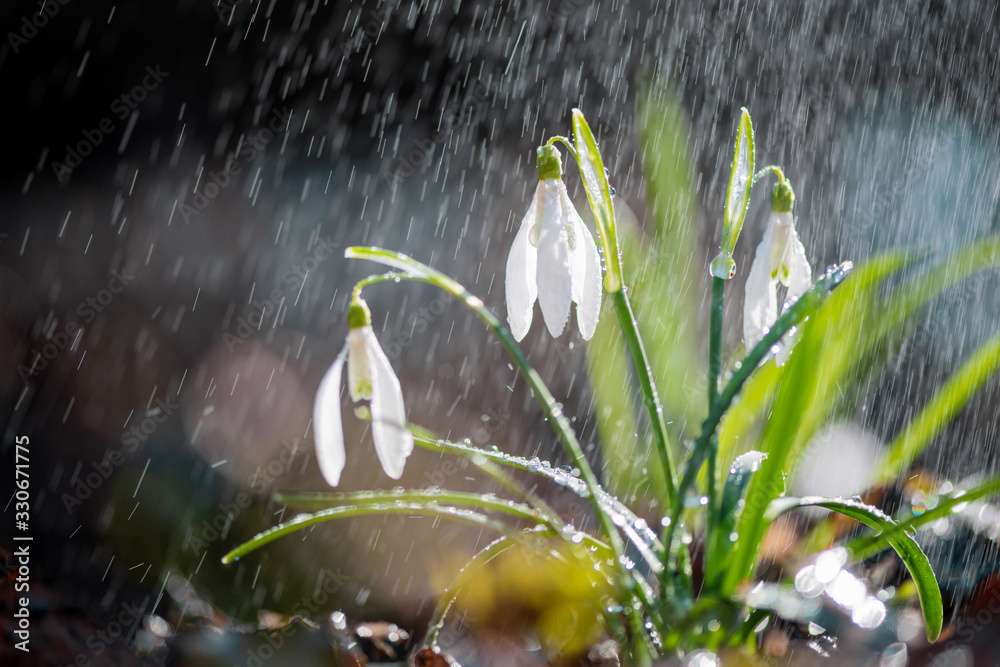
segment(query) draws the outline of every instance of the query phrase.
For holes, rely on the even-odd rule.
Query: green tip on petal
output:
[[[782,213],[791,212],[794,204],[795,196],[791,186],[786,180],[781,180],[772,188],[771,203],[771,208],[772,212]]]
[[[351,302],[348,308],[347,318],[350,329],[356,329],[371,325],[371,314],[367,305],[363,299],[355,298]]]
[[[562,178],[563,172],[560,153],[554,146],[542,146],[537,149],[537,166],[539,180],[556,179]]]
[[[711,263],[710,272],[713,277],[728,280],[734,277],[736,272],[736,264],[732,256],[722,253],[715,257]]]

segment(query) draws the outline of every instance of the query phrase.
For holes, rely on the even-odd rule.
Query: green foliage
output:
[[[860,502],[841,499],[785,497],[772,502],[765,514],[765,520],[772,520],[782,513],[801,507],[821,507],[845,515],[879,531],[900,557],[909,572],[918,592],[924,617],[927,639],[933,643],[940,634],[943,622],[943,606],[940,590],[933,571],[925,555],[916,542],[889,517],[877,509]]]
[[[726,279],[714,265],[707,368],[697,359],[702,351],[697,331],[700,274],[694,221],[698,216],[686,155],[687,129],[678,105],[665,90],[654,90],[643,97],[640,116],[650,217],[645,232],[616,206],[595,136],[580,110],[573,110],[573,141],[555,136],[545,146],[561,141],[575,158],[604,248],[606,311],[615,310],[617,323],[605,312],[587,352],[602,447],[608,466],[609,493],[591,468],[568,418],[509,332],[480,299],[447,276],[403,254],[378,248],[348,248],[346,257],[376,261],[396,271],[360,281],[353,292],[358,301],[363,287],[380,282],[423,281],[450,293],[480,318],[515,363],[565,448],[575,470],[559,470],[536,461],[443,440],[410,424],[416,445],[468,458],[476,469],[499,484],[512,498],[435,489],[341,494],[279,494],[279,501],[311,511],[261,533],[225,556],[228,563],[283,536],[337,518],[390,513],[444,517],[492,530],[501,536],[474,557],[439,602],[426,645],[430,647],[462,587],[477,585],[472,576],[516,545],[561,561],[565,552],[538,547],[547,540],[588,553],[587,577],[601,572],[602,584],[586,579],[601,599],[576,599],[576,590],[559,592],[571,601],[537,629],[551,647],[564,646],[551,629],[580,613],[604,614],[604,623],[635,664],[649,665],[651,656],[699,648],[750,647],[762,621],[781,612],[778,607],[753,608],[745,591],[755,579],[761,545],[775,517],[793,509],[815,505],[849,517],[876,531],[847,544],[854,557],[867,557],[891,546],[907,568],[920,600],[929,641],[939,637],[943,621],[941,594],[932,568],[910,532],[953,511],[962,503],[1000,492],[1000,477],[991,478],[961,495],[947,496],[925,514],[893,517],[855,500],[785,497],[785,484],[818,431],[851,405],[852,387],[871,375],[906,334],[913,317],[936,293],[1000,259],[1000,238],[981,240],[930,266],[912,254],[897,251],[871,259],[852,271],[850,263],[828,269],[720,381]],[[1000,335],[972,354],[889,446],[877,470],[879,481],[895,481],[1000,367]],[[724,209],[722,255],[728,268],[756,181],[772,173],[785,183],[781,168],[769,166],[754,175],[754,130],[748,111],[742,110]],[[590,502],[600,526],[600,535],[589,535],[568,524],[505,469],[523,470],[560,485]],[[653,497],[664,513],[662,539],[615,495],[638,492]],[[681,471],[675,471],[666,422],[674,420],[673,438],[695,438]],[[697,529],[703,532],[699,568],[704,580],[696,590],[688,545]],[[794,336],[798,339],[794,353],[782,368],[769,361],[772,348]],[[572,640],[576,650],[592,637],[590,617],[578,626],[588,630]],[[660,466],[649,465],[649,440],[655,446]],[[633,386],[646,413],[637,415]],[[725,484],[717,495],[714,485],[724,471]],[[527,576],[547,569],[532,564]],[[791,190],[780,205],[791,207]]]

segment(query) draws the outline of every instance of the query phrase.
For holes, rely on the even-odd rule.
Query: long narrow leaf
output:
[[[550,521],[535,510],[524,504],[500,498],[492,494],[483,494],[426,489],[418,490],[388,491],[370,491],[338,493],[279,492],[274,496],[277,502],[284,503],[301,510],[316,511],[337,507],[379,505],[387,503],[431,503],[462,507],[471,507],[483,512],[497,512],[535,523],[549,525],[558,531],[565,526],[561,523],[552,525]]]
[[[928,445],[982,387],[1000,368],[1000,334],[979,347],[940,388],[902,432],[892,441],[876,466],[875,485],[892,482],[909,467]]]
[[[996,475],[984,482],[968,490],[959,490],[949,497],[940,499],[936,506],[918,515],[903,519],[898,519],[895,531],[911,535],[920,527],[949,516],[958,511],[959,506],[963,506],[983,498],[1000,494],[1000,475]],[[881,533],[876,535],[861,537],[851,541],[846,545],[858,559],[868,559],[889,547],[886,533]]]
[[[751,179],[754,172],[755,149],[754,144],[754,133],[751,119],[747,110],[743,108],[741,113],[731,172],[727,190],[724,212],[724,228],[721,246],[723,253],[732,254],[739,236],[748,207],[751,189]]]
[[[943,606],[940,590],[934,573],[926,556],[915,541],[904,532],[899,531],[896,523],[878,509],[856,501],[845,499],[832,499],[817,497],[805,497],[801,498],[785,497],[771,503],[766,514],[768,522],[781,514],[800,507],[821,507],[845,515],[881,532],[906,566],[917,589],[925,622],[927,639],[933,643],[940,634],[943,622]]]
[[[783,492],[785,477],[798,453],[826,415],[834,396],[839,396],[839,382],[850,362],[850,343],[856,345],[859,332],[856,314],[857,305],[872,297],[873,288],[908,263],[906,255],[892,254],[870,261],[854,270],[848,280],[827,299],[803,331],[802,338],[781,374],[771,418],[766,424],[760,448],[768,457],[750,482],[743,511],[739,518],[737,531],[739,538],[732,562],[726,571],[722,594],[732,594],[739,583],[753,574],[759,547],[766,528],[764,513],[769,504]]]
[[[474,511],[452,507],[423,503],[384,503],[363,506],[337,507],[310,514],[303,514],[260,533],[227,553],[222,559],[223,564],[229,564],[273,541],[302,529],[335,519],[350,518],[359,516],[393,514],[399,514],[442,517],[484,528],[490,529],[505,535],[511,535],[519,532],[504,524]]]
[[[578,109],[572,109],[572,120],[578,163],[590,206],[594,213],[600,234],[606,268],[605,281],[605,289],[609,292],[616,292],[622,288],[622,273],[617,244],[616,222],[611,197],[610,187],[602,158],[599,151],[596,139],[582,112]]]
[[[461,455],[474,455],[484,457],[499,464],[527,471],[544,477],[572,491],[583,499],[591,501],[591,490],[581,479],[566,471],[549,465],[536,459],[529,459],[496,451],[484,450],[471,446],[439,440],[433,441],[414,435],[414,441],[419,446]],[[662,545],[654,531],[622,502],[599,486],[596,489],[596,502],[601,506],[601,511],[610,517],[626,537],[641,554],[649,567],[656,573],[662,570],[660,555],[662,551]]]

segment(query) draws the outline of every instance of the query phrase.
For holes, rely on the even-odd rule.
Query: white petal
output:
[[[352,401],[369,400],[371,396],[371,387],[372,381],[370,365],[366,349],[367,343],[361,329],[351,329],[347,338],[348,346],[348,387]]]
[[[795,301],[811,287],[811,269],[804,248],[793,226],[791,231],[785,255],[788,274],[787,284],[788,288],[786,299],[790,302]]]
[[[345,465],[346,459],[341,414],[341,385],[342,369],[348,355],[348,347],[345,346],[323,378],[319,386],[314,404],[313,425],[317,460],[324,478],[330,486],[337,486]]]
[[[587,341],[593,336],[599,316],[602,296],[602,279],[599,254],[593,237],[576,210],[563,186],[561,194],[561,201],[567,225],[572,228],[576,246],[571,250],[571,269],[572,299],[577,305],[577,321],[582,337]]]
[[[744,334],[746,349],[751,350],[762,338],[777,318],[776,289],[775,280],[771,276],[771,258],[772,252],[769,241],[773,241],[773,235],[765,233],[765,239],[759,244],[746,282],[744,310]]]
[[[406,459],[411,454],[414,444],[413,437],[406,427],[406,417],[400,383],[371,328],[366,326],[360,330],[365,334],[369,360],[372,371],[372,393],[371,406],[373,439],[378,457],[386,474],[393,479],[399,479],[402,475]]]
[[[512,334],[518,342],[522,340],[530,328],[534,306],[537,296],[536,277],[537,249],[530,241],[531,228],[537,223],[538,201],[544,194],[541,180],[513,243],[507,262],[506,273],[506,298],[509,324]]]
[[[542,225],[539,239],[537,277],[538,299],[547,328],[554,338],[562,334],[568,319],[572,298],[569,239],[563,220],[558,179],[548,179],[544,181],[546,190],[541,204]]]

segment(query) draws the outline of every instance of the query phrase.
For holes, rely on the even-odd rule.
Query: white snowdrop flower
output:
[[[355,297],[348,309],[349,333],[344,347],[320,383],[314,407],[313,426],[318,462],[325,480],[332,486],[337,486],[346,462],[346,457],[341,414],[341,386],[342,370],[346,360],[348,368],[348,389],[352,401],[369,400],[370,404],[373,438],[377,456],[386,474],[395,480],[401,477],[407,457],[411,454],[414,445],[413,436],[406,427],[406,416],[400,384],[372,329],[370,313],[363,300]]]
[[[792,213],[794,195],[787,182],[779,182],[772,191],[772,211],[763,239],[756,249],[756,253],[746,282],[744,312],[744,336],[747,350],[752,349],[764,336],[778,318],[777,286],[779,282],[788,288],[785,301],[792,304],[811,287],[811,269],[802,244],[795,229]],[[790,353],[791,345],[780,345],[776,361],[781,365]]]
[[[519,342],[529,331],[532,320],[534,304],[538,300],[548,331],[555,337],[562,334],[569,316],[571,303],[576,303],[577,321],[583,338],[589,340],[594,333],[600,312],[602,292],[601,262],[594,239],[571,202],[563,179],[559,152],[550,145],[538,148],[538,171],[540,180],[529,208],[522,221],[509,255],[506,270],[506,298],[510,331]]]

